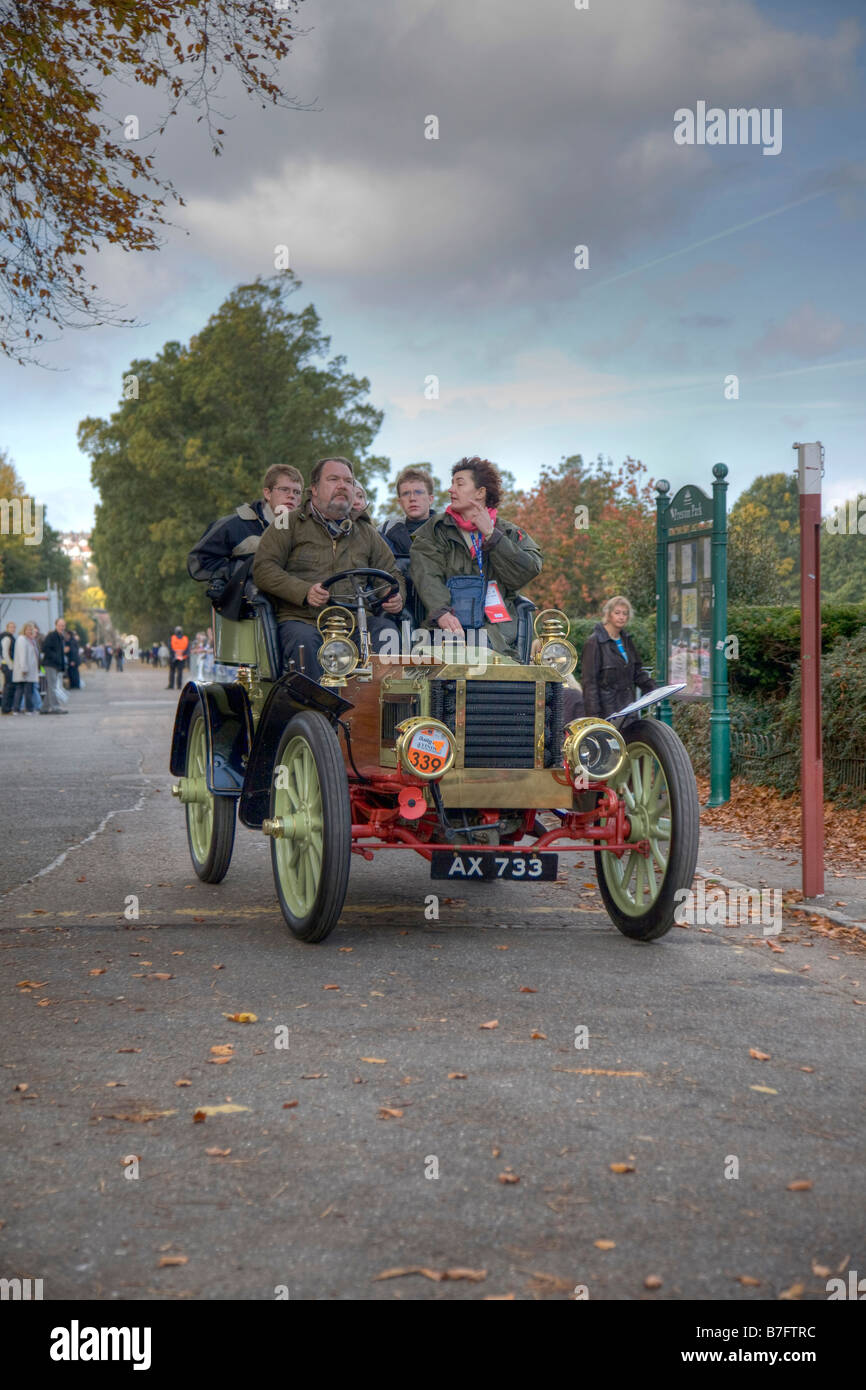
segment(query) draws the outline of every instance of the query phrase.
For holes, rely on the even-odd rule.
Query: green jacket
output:
[[[433,627],[437,618],[451,609],[451,596],[445,581],[457,575],[479,575],[478,565],[460,530],[450,514],[446,513],[427,522],[414,533],[410,553],[410,577],[427,612],[427,623]],[[483,541],[482,554],[484,578],[497,584],[512,621],[485,624],[490,648],[503,653],[515,643],[517,632],[514,601],[520,589],[538,575],[543,567],[541,553],[535,542],[513,523],[498,518],[491,537]]]
[[[354,523],[347,535],[332,538],[325,526],[311,514],[311,503],[309,498],[286,518],[280,517],[264,531],[255,554],[251,577],[258,588],[276,600],[277,621],[292,619],[315,624],[322,610],[305,603],[309,587],[344,570],[359,568],[374,568],[386,571],[400,583],[400,592],[405,601],[405,586],[396,568],[392,552],[370,523]]]

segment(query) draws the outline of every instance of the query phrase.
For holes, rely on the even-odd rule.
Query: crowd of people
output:
[[[67,714],[68,691],[81,689],[80,669],[83,659],[89,662],[91,648],[82,648],[77,633],[67,628],[64,618],[58,618],[52,631],[43,636],[35,622],[25,622],[19,633],[14,622],[8,622],[0,640],[0,672],[3,681],[1,715]]]

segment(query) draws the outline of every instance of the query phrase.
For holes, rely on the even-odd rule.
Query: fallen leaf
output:
[[[245,1106],[234,1104],[223,1104],[219,1105],[202,1106],[196,1109],[193,1116],[193,1120],[197,1123],[202,1122],[209,1116],[221,1114],[236,1113],[249,1110],[251,1108]]]
[[[173,1083],[177,1086],[187,1086],[191,1085],[191,1081],[187,1079],[181,1079],[177,1080]]]
[[[829,1267],[817,1264],[813,1261],[811,1268],[814,1275],[821,1278],[830,1278],[831,1271]]]
[[[813,1186],[812,1180],[798,1179],[800,1180],[794,1180],[786,1185],[788,1191],[804,1191],[811,1190]]]
[[[482,1301],[516,1301],[516,1294],[512,1293],[505,1293],[507,1294],[489,1295],[482,1296]]]
[[[336,984],[328,984],[323,986],[323,990],[340,990],[340,986]]]
[[[253,1013],[247,1012],[232,1014],[223,1014],[226,1018],[237,1023],[246,1024],[257,1021],[258,1016]]]
[[[212,967],[215,970],[221,970],[226,967],[222,964],[213,964]]]
[[[282,1108],[286,1109],[293,1108],[297,1107],[299,1103],[297,1099],[288,1102],[284,1102]]]
[[[148,978],[163,981],[174,978],[171,973],[163,972],[152,972],[146,977]]]
[[[503,1184],[509,1185],[519,1183],[520,1179],[518,1175],[511,1173],[500,1173],[498,1176],[498,1181]]]
[[[601,1239],[593,1242],[596,1247],[603,1251],[608,1251],[615,1248],[616,1242],[609,1240]]]
[[[91,976],[98,976],[106,973],[106,967],[91,969],[88,973]]]
[[[657,1275],[648,1275],[644,1280],[644,1286],[648,1289],[657,1289],[662,1287],[663,1281],[661,1277]]]
[[[746,1275],[740,1275],[736,1277],[742,1286],[749,1287],[759,1287],[762,1281],[752,1276]]]
[[[492,1020],[479,1025],[479,1029],[491,1030],[497,1028],[499,1025],[498,1020]]]
[[[158,1118],[172,1116],[178,1112],[172,1109],[171,1110],[155,1111],[142,1111],[138,1113],[112,1113],[104,1117],[106,1118],[134,1122],[148,1122]]]
[[[752,1085],[748,1088],[756,1092],[766,1094],[777,1095],[778,1091],[772,1088],[756,1085]]]
[[[172,950],[171,954],[174,956],[181,956],[185,953],[184,950]]]
[[[28,1091],[29,1083],[16,1083],[13,1088],[15,1092],[23,1092]]]
[[[373,1057],[361,1057],[361,1060],[366,1063],[383,1065],[387,1064],[387,1060]]]
[[[583,1075],[601,1075],[625,1077],[634,1077],[647,1079],[646,1074],[639,1071],[624,1071],[611,1069],[591,1068],[574,1068],[554,1067],[553,1070],[561,1072],[565,1072]]]
[[[35,982],[27,980],[23,980],[18,982],[16,987],[21,988],[25,988],[36,989],[44,987],[48,983],[47,981],[41,982]]]
[[[122,1087],[127,1084],[117,1081],[111,1081],[105,1084],[108,1088],[116,1087]]]
[[[539,991],[535,988],[526,986],[521,986],[519,992],[534,993]]]
[[[617,1174],[633,1173],[636,1171],[634,1165],[622,1162],[615,1162],[609,1164],[610,1171]]]
[[[779,1300],[798,1300],[804,1292],[805,1284],[799,1283],[793,1285],[779,1294]]]
[[[814,1073],[814,1068],[807,1066],[803,1066],[799,1068],[803,1072],[810,1073]]]
[[[82,875],[82,876],[77,877],[76,882],[86,882],[86,876]],[[836,904],[839,905],[845,905],[843,904]]]
[[[138,1048],[131,1047],[129,1048],[123,1048],[117,1049],[117,1053],[140,1053],[142,1049]]]
[[[763,1052],[755,1048],[749,1048],[749,1056],[754,1059],[763,1061],[771,1059],[771,1055]]]
[[[403,1109],[380,1107],[378,1117],[383,1119],[392,1118],[402,1118],[404,1113]]]
[[[509,949],[509,945],[498,945],[494,948],[498,950],[504,951]]]
[[[473,1282],[482,1282],[487,1276],[487,1271],[459,1267],[442,1270],[433,1270],[427,1267],[415,1266],[386,1269],[374,1277],[375,1281],[418,1274],[437,1282],[448,1280],[467,1280]]]
[[[320,1079],[325,1077],[329,1074],[323,1073],[314,1073],[312,1074],[302,1074],[301,1079]]]
[[[130,1166],[133,1162],[140,1162],[141,1156],[136,1154],[129,1154],[122,1157],[120,1160],[122,1166]]]
[[[205,1150],[206,1156],[219,1157],[228,1156],[232,1152],[231,1148],[221,1149],[217,1147],[210,1147]]]
[[[222,1044],[220,1045],[213,1045],[210,1050],[213,1055],[220,1056],[234,1056],[234,1044]]]
[[[174,1256],[163,1256],[158,1263],[158,1267],[168,1267],[185,1265],[188,1261],[188,1257],[183,1255],[176,1255]]]
[[[354,948],[350,947],[340,947],[338,949],[340,953],[347,953],[352,952]]]
[[[467,1079],[468,1074],[459,1072],[450,1072],[447,1079]]]

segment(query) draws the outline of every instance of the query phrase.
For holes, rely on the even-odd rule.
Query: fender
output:
[[[196,708],[202,707],[207,733],[208,761],[206,772],[208,789],[216,795],[241,796],[253,734],[251,711],[246,691],[239,684],[199,683],[191,681],[183,688],[178,705],[171,745],[170,771],[175,775],[185,775],[189,727]]]
[[[333,724],[353,704],[341,698],[334,690],[322,686],[299,672],[290,672],[273,684],[266,700],[256,731],[248,761],[239,808],[239,815],[243,824],[253,829],[261,829],[262,823],[270,815],[270,794],[273,777],[273,769],[279,742],[286,725],[297,712],[308,709],[317,710]]]

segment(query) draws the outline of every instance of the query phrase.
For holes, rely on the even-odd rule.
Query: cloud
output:
[[[781,322],[772,322],[747,353],[747,360],[755,363],[782,356],[794,357],[807,361],[819,357],[832,355],[842,350],[863,343],[863,324],[851,324],[831,313],[821,311],[809,300],[790,312]]]

